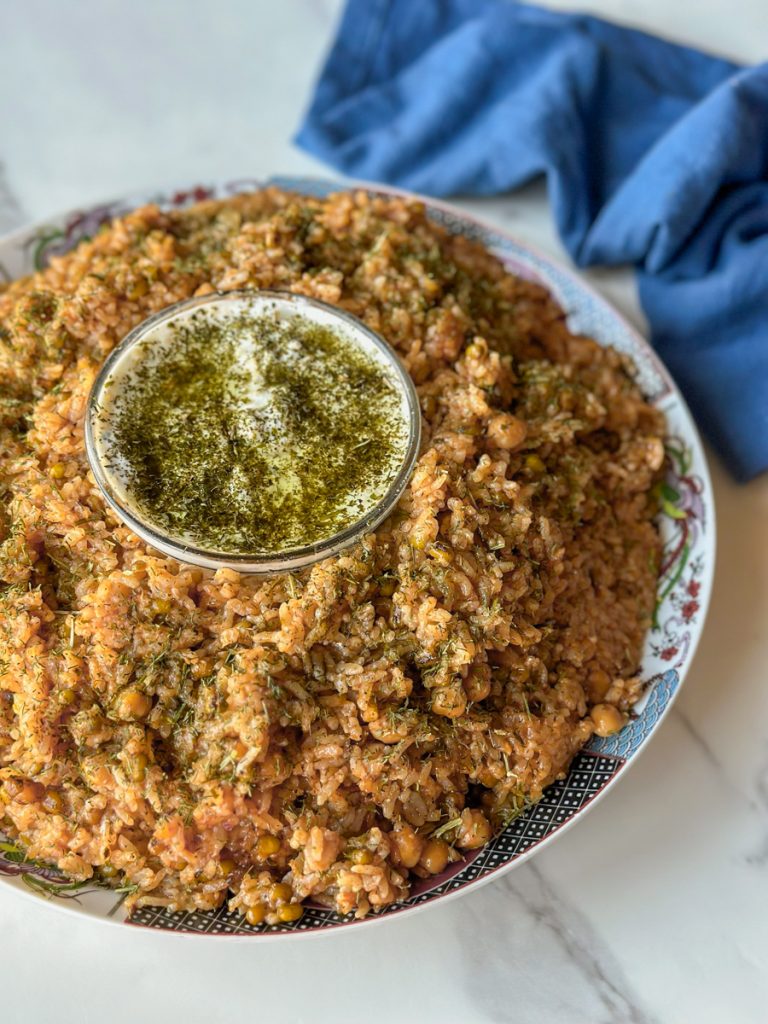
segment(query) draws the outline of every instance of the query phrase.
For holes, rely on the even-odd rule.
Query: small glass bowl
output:
[[[409,480],[418,454],[421,437],[421,419],[418,398],[411,378],[398,356],[385,340],[356,317],[327,303],[292,292],[242,289],[197,297],[174,304],[153,315],[134,328],[109,355],[96,378],[89,395],[85,420],[85,447],[90,466],[97,484],[108,503],[126,525],[144,541],[164,554],[180,561],[214,569],[225,567],[249,574],[270,575],[297,570],[342,551],[376,528],[387,516],[400,498]],[[385,366],[400,393],[403,418],[408,430],[408,439],[402,462],[387,492],[365,514],[343,530],[311,544],[273,552],[246,553],[209,550],[195,546],[165,533],[130,503],[105,469],[98,412],[105,407],[105,391],[119,385],[119,370],[130,363],[134,348],[160,325],[185,317],[197,309],[237,302],[253,312],[279,313],[334,330]]]

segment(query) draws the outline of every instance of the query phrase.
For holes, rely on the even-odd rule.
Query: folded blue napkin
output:
[[[747,68],[586,15],[564,14],[503,0],[350,0],[297,142],[346,174],[438,195],[456,193],[489,195],[507,191],[545,174],[558,230],[572,258],[580,265],[636,263],[641,301],[651,327],[652,341],[682,387],[698,421],[740,480],[768,468],[768,64]]]

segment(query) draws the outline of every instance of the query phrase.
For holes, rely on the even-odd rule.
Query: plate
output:
[[[343,928],[363,928],[464,893],[522,864],[583,817],[615,784],[638,755],[669,710],[688,671],[701,634],[712,585],[715,556],[715,518],[711,484],[701,442],[686,405],[665,367],[644,339],[605,300],[569,270],[512,237],[441,202],[421,197],[431,217],[449,230],[477,239],[494,252],[512,272],[546,286],[564,310],[572,331],[585,334],[632,357],[638,384],[647,399],[664,412],[667,423],[667,472],[659,521],[663,542],[663,558],[653,627],[647,636],[641,663],[641,676],[646,686],[624,730],[606,739],[595,738],[575,757],[567,778],[550,786],[539,803],[527,810],[491,842],[439,875],[414,885],[410,897],[360,921],[342,917],[322,907],[308,906],[299,922],[275,927],[251,926],[240,916],[225,910],[175,913],[159,908],[140,908],[127,920],[120,894],[85,883],[69,883],[53,870],[22,862],[11,844],[0,843],[0,887],[49,901],[50,905],[119,925],[211,936],[237,936],[264,940],[327,933]],[[315,179],[277,177],[265,182],[246,179],[140,195],[68,214],[0,238],[0,276],[9,280],[45,266],[51,257],[65,253],[111,218],[149,201],[174,209],[208,198],[223,198],[271,184],[320,197],[347,185]],[[396,190],[365,184],[368,192],[404,195]]]

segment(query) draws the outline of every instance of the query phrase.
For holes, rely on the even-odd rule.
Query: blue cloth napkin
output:
[[[507,0],[350,0],[297,142],[346,174],[438,195],[456,193],[488,195],[507,191],[545,174],[558,230],[572,258],[580,265],[636,263],[641,301],[651,326],[652,341],[682,387],[698,421],[740,480],[768,468],[768,64],[747,68],[589,16],[558,13]]]

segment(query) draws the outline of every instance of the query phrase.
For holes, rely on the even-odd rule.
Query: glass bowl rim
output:
[[[106,358],[94,380],[87,398],[85,418],[85,446],[88,462],[98,488],[109,505],[122,521],[146,543],[178,561],[211,569],[228,568],[246,574],[271,575],[294,571],[341,552],[375,529],[390,513],[401,497],[411,477],[419,451],[421,439],[421,415],[418,397],[413,380],[398,355],[382,336],[353,314],[327,302],[289,290],[242,288],[224,291],[216,291],[176,302],[147,317],[130,330]],[[154,328],[180,313],[222,301],[246,301],[255,299],[271,300],[328,314],[374,345],[394,375],[405,399],[407,410],[408,441],[399,469],[384,495],[361,517],[342,530],[315,542],[273,552],[254,553],[240,552],[222,552],[186,543],[163,532],[120,499],[104,470],[98,450],[94,425],[104,387],[123,357]]]

